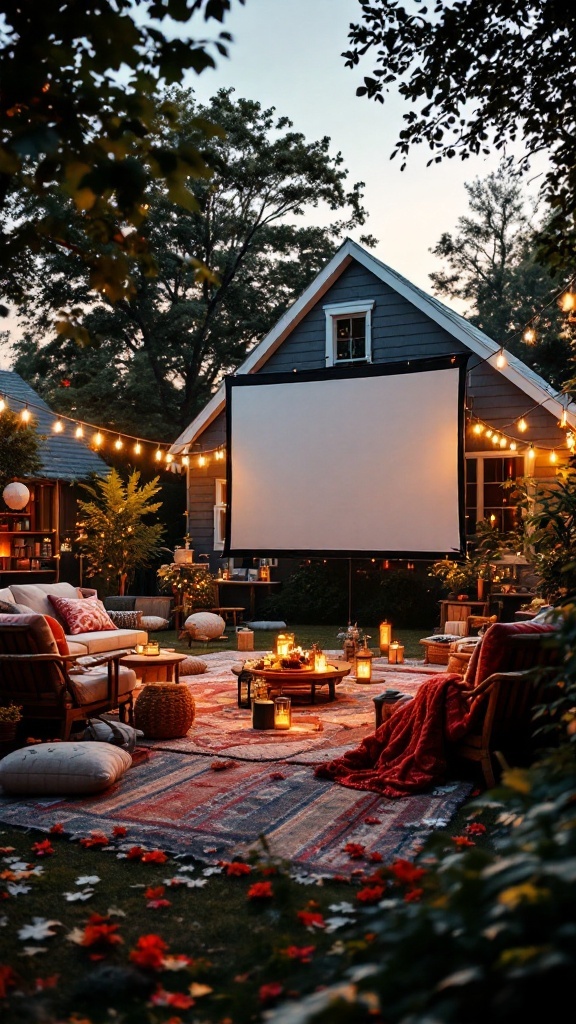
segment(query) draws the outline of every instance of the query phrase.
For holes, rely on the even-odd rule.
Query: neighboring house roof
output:
[[[55,415],[46,403],[28,383],[17,372],[0,370],[0,395],[4,395],[11,409],[18,413],[27,404],[38,432],[42,437],[39,449],[39,456],[42,462],[42,468],[38,475],[44,478],[70,482],[86,478],[91,474],[103,476],[109,472],[109,468],[97,453],[91,450],[85,442],[67,434],[54,434],[52,430]]]
[[[346,240],[332,259],[266,336],[252,350],[237,370],[237,374],[255,373],[263,366],[297,324],[310,310],[354,259],[467,347],[482,360],[488,360],[499,353],[501,346],[460,315],[410,282],[351,239]],[[570,426],[576,426],[576,404],[559,400],[559,393],[547,382],[519,359],[506,351],[507,365],[497,370],[513,384],[526,393],[535,404],[540,404],[559,419],[565,409]],[[175,441],[171,450],[179,453],[185,445],[193,443],[225,407],[225,387],[223,383],[204,408]]]

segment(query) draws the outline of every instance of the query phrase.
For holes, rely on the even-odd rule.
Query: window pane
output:
[[[336,356],[336,361],[348,361],[352,359],[366,359],[366,319],[364,315],[356,317],[347,317],[335,318]]]

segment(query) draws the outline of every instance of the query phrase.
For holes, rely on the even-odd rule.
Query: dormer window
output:
[[[374,299],[363,302],[345,303],[335,303],[324,306],[326,321],[326,366],[332,366],[347,364],[371,362],[371,322]]]

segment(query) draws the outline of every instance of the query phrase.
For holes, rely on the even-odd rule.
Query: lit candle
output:
[[[397,641],[390,642],[388,653],[388,662],[391,664],[399,664],[404,662],[404,646]]]
[[[322,651],[316,655],[315,664],[315,668],[316,672],[325,672],[327,669],[327,660],[326,656]]]
[[[385,620],[379,624],[379,645],[381,653],[387,653],[391,640],[391,635],[392,625]]]
[[[291,723],[291,698],[280,696],[275,698],[274,705],[274,729],[285,730],[290,729]]]

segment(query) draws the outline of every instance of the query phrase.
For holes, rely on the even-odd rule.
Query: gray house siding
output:
[[[509,381],[486,361],[481,359],[462,342],[365,267],[353,259],[265,361],[257,373],[269,373],[319,369],[326,365],[326,321],[324,308],[327,304],[374,300],[372,315],[372,362],[377,363],[443,356],[447,354],[470,352],[467,379],[467,401],[472,420],[479,419],[508,434],[518,436],[515,420],[529,412],[529,428],[522,438],[523,443],[539,443],[547,448],[565,443],[565,434],[559,427],[557,417],[542,407],[534,406],[526,392]],[[223,410],[197,439],[192,448],[188,500],[190,512],[189,526],[196,549],[210,554],[213,568],[219,565],[220,554],[213,551],[213,509],[215,498],[215,479],[225,476],[224,464],[212,462],[204,469],[194,468],[193,451],[209,451],[225,443],[226,416]],[[471,423],[466,432],[466,452],[493,454],[495,450],[488,439],[472,434]],[[553,479],[554,473],[547,452],[539,454],[531,471],[539,478]]]

